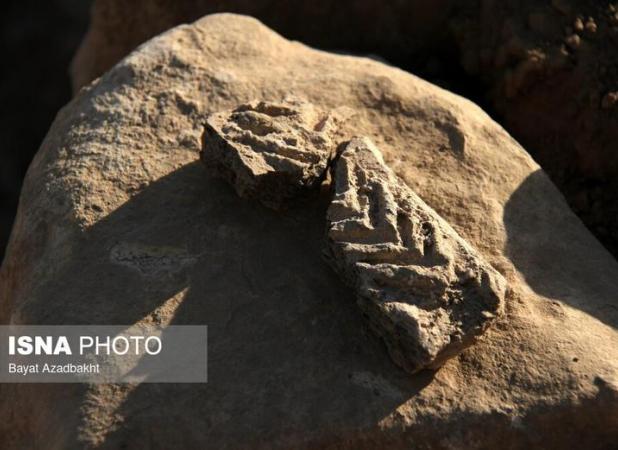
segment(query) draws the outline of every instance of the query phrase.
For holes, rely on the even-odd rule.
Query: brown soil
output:
[[[504,125],[536,159],[559,187],[574,210],[597,237],[616,255],[618,251],[618,160],[616,152],[618,135],[618,8],[609,2],[566,0],[547,2],[522,0],[515,2],[478,2],[457,13],[452,27],[461,51],[461,62],[467,73],[481,80],[486,88],[487,99]]]

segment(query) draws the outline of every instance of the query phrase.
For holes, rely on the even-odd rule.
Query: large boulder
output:
[[[74,58],[70,71],[74,89],[77,90],[102,74],[139,45],[152,37],[177,25],[193,21],[207,14],[229,12],[249,15],[257,18],[289,39],[294,39],[321,48],[379,54],[383,57],[405,59],[412,55],[427,54],[433,50],[444,46],[448,33],[447,20],[455,0],[408,0],[404,2],[391,2],[386,6],[382,0],[314,0],[310,2],[291,2],[287,0],[226,0],[214,2],[210,0],[134,0],[129,3],[119,0],[94,0],[92,6],[90,26]]]
[[[209,325],[209,383],[203,384],[73,385],[0,385],[0,431],[4,448],[317,448],[566,448],[575,442],[587,448],[610,446],[618,439],[618,264],[577,219],[543,171],[509,135],[474,104],[400,70],[369,59],[324,53],[286,40],[253,19],[228,14],[208,16],[191,25],[180,26],[148,42],[79,94],[58,116],[28,172],[13,233],[0,276],[1,321],[34,324],[130,324],[149,322]],[[504,315],[472,346],[437,370],[410,375],[395,366],[381,342],[366,330],[353,294],[321,258],[328,196],[305,199],[284,212],[274,212],[253,201],[240,199],[229,185],[208,175],[198,158],[206,116],[257,99],[279,101],[289,95],[301,97],[323,109],[352,108],[356,115],[342,126],[343,134],[368,136],[382,150],[386,163],[492,265],[508,282]]]
[[[89,30],[72,64],[71,73],[75,90],[93,80],[146,40],[172,27],[215,12],[234,12],[254,16],[285,36],[320,48],[377,54],[397,65],[419,73],[467,96],[473,95],[489,105],[508,131],[520,141],[547,172],[585,223],[614,254],[618,256],[618,160],[614,143],[618,138],[618,9],[610,2],[592,2],[588,0],[557,0],[541,2],[537,0],[488,1],[418,0],[387,2],[376,0],[317,0],[310,2],[291,2],[279,0],[229,0],[214,2],[210,0],[95,0]]]

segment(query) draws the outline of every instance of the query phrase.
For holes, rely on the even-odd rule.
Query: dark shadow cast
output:
[[[608,325],[618,328],[618,263],[585,228],[581,222],[569,209],[563,197],[541,169],[529,175],[511,196],[504,209],[504,222],[507,235],[506,253],[529,285],[537,294],[561,302],[590,314]]]
[[[104,448],[192,448],[205,441],[213,446],[252,447],[300,436],[307,439],[349,429],[351,434],[374,426],[433,380],[432,371],[409,377],[391,362],[382,343],[368,333],[352,293],[322,260],[321,251],[327,203],[324,198],[308,199],[305,204],[284,213],[274,213],[256,203],[240,199],[229,185],[208,176],[198,162],[185,166],[149,185],[112,213],[92,226],[73,247],[79,250],[53,280],[71,280],[71,285],[42,285],[37,297],[57,300],[23,307],[34,323],[59,323],[82,324],[132,324],[152,314],[172,297],[178,298],[171,324],[208,324],[209,381],[205,384],[140,384],[129,394],[116,413],[124,418],[123,423],[106,437]]]

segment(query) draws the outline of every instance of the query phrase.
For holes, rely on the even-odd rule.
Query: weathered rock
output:
[[[5,8],[0,16],[1,43],[3,56],[8,63],[3,64],[6,69],[0,71],[0,96],[3,106],[0,112],[0,229],[0,262],[3,257],[17,209],[22,181],[26,170],[47,132],[58,110],[71,99],[70,79],[67,68],[88,26],[89,2],[65,0],[36,4],[19,2]],[[36,87],[25,89],[24,85]]]
[[[290,100],[278,103],[259,101],[240,106],[234,110],[213,114],[207,120],[202,141],[201,159],[209,168],[232,184],[239,196],[257,199],[265,205],[274,209],[280,209],[286,201],[296,197],[319,185],[324,178],[328,164],[335,153],[336,145],[332,139],[342,115],[321,111],[308,102]]]
[[[287,38],[320,48],[378,54],[388,58],[399,56],[403,59],[441,46],[448,33],[447,19],[455,0],[411,0],[389,4],[386,8],[382,0],[314,0],[310,2],[290,2],[286,0],[228,0],[215,2],[208,0],[134,0],[129,4],[120,0],[95,0],[93,4],[89,29],[71,65],[71,75],[75,91],[101,75],[146,40],[179,24],[191,22],[207,14],[226,12],[249,15],[258,19]]]
[[[0,321],[37,324],[135,324],[154,320],[174,324],[208,324],[208,384],[72,385],[0,385],[0,433],[3,448],[486,448],[500,448],[611,447],[616,441],[618,349],[618,265],[569,209],[561,195],[521,146],[474,104],[404,72],[372,60],[324,53],[284,39],[251,18],[218,14],[175,29],[150,41],[84,90],[58,115],[25,178],[17,217],[0,275]],[[381,341],[368,332],[352,294],[322,259],[321,245],[328,199],[326,194],[281,214],[240,199],[226,183],[208,176],[198,159],[205,118],[256,98],[279,99],[296,95],[327,111],[345,104],[358,114],[340,130],[347,136],[366,135],[377,144],[390,168],[503,275],[508,284],[504,312],[474,345],[433,372],[425,371],[411,376],[394,365]]]
[[[379,0],[317,0],[302,3],[277,0],[135,0],[129,3],[123,0],[95,0],[90,28],[73,62],[71,72],[75,90],[90,82],[147,39],[173,26],[192,21],[206,14],[224,11],[252,15],[285,36],[320,48],[378,55],[397,65],[465,95],[480,94],[479,98],[487,99],[507,130],[521,142],[549,174],[573,207],[581,193],[594,196],[594,202],[576,213],[613,254],[618,256],[618,161],[615,144],[618,140],[618,114],[608,104],[606,94],[615,90],[618,76],[618,22],[614,5],[610,2],[583,0],[561,0],[552,4],[535,0],[488,1],[414,0],[385,3]],[[578,16],[586,19],[581,36],[572,33]],[[474,83],[464,80],[463,70]],[[568,27],[570,38],[563,33]]]
[[[379,150],[366,138],[355,138],[347,144],[337,161],[334,171],[334,196],[328,210],[328,249],[333,264],[357,291],[359,305],[375,331],[382,337],[394,361],[408,372],[414,373],[424,368],[436,368],[471,344],[502,311],[506,286],[503,277],[491,267],[433,210],[428,206],[387,167]]]

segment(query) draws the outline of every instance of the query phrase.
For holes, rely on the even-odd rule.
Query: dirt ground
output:
[[[561,190],[574,210],[597,237],[616,255],[618,250],[618,139],[618,9],[614,3],[595,1],[554,0],[550,2],[523,0],[517,2],[480,2],[454,14],[452,29],[460,49],[461,64],[469,75],[481,81],[485,88],[485,98],[503,124],[524,146],[548,173]]]

